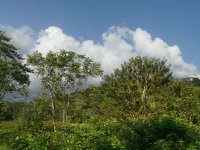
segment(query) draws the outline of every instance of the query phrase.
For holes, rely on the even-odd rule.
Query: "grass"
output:
[[[18,128],[19,127],[23,125],[23,121],[19,119],[15,119],[17,120],[6,121],[2,121],[0,124],[0,130],[9,130],[9,131],[13,130],[17,130]]]
[[[23,121],[19,119],[15,119],[17,120],[5,121],[0,122],[0,150],[10,150],[10,147],[7,145],[6,144],[13,134],[18,130],[21,125],[22,127]]]
[[[6,145],[0,145],[0,150],[10,150],[10,148]]]

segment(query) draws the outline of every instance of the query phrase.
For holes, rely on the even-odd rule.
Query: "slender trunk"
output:
[[[67,89],[67,104],[65,106],[66,110],[65,113],[66,111],[65,118],[68,123],[68,110],[70,103],[70,95],[69,86]]]
[[[68,119],[68,109],[69,105],[69,101],[68,99],[66,104],[65,102],[64,105],[62,112],[62,118],[64,124]]]
[[[144,114],[144,117],[146,117],[148,113],[147,112],[147,101],[146,92],[146,88],[145,86],[142,92],[142,96],[141,94],[142,101],[144,105],[143,107],[144,111],[143,109],[144,113],[143,111]]]
[[[63,125],[67,120],[68,122],[68,114],[69,100],[70,93],[69,88],[70,88],[70,84],[67,80],[67,78],[63,79],[65,80],[65,83],[63,89],[63,98],[64,96],[63,103],[63,115],[62,113],[63,121]]]
[[[63,105],[62,113],[62,117],[63,125],[65,123],[66,119],[66,101],[65,103],[66,99],[66,96],[64,96]]]
[[[68,122],[68,109],[70,104],[70,100],[69,93],[66,95],[68,95],[64,102],[63,111],[62,110],[63,115],[62,113],[63,121],[63,125],[67,120]],[[68,102],[65,102],[66,101]]]
[[[55,119],[55,108],[54,101],[55,100],[51,99],[51,103],[52,115],[52,120],[53,128],[54,132],[56,132],[56,128]]]
[[[66,112],[65,103],[64,105],[62,114],[63,124],[65,123],[66,116]]]
[[[67,123],[68,121],[68,110],[70,103],[69,96],[67,101],[66,108],[66,112],[65,116]]]

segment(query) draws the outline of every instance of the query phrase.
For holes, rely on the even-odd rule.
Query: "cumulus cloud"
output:
[[[135,49],[137,54],[139,55],[155,57],[159,58],[163,58],[165,57],[168,61],[168,63],[172,65],[171,68],[173,72],[175,77],[182,77],[195,76],[199,76],[199,73],[197,67],[193,64],[186,63],[183,59],[180,48],[176,45],[170,46],[165,42],[162,39],[158,38],[153,39],[151,35],[146,31],[141,29],[142,28],[138,28],[135,32],[133,38],[134,43],[135,41]]]
[[[35,45],[35,50],[37,50],[46,55],[46,53],[50,50],[54,51],[55,52],[59,51],[60,49],[75,50],[80,46],[80,42],[76,40],[71,36],[69,36],[63,33],[62,29],[59,28],[54,26],[52,26],[48,28],[44,30],[43,30],[40,32],[38,37],[36,47]]]
[[[102,34],[102,43],[95,43],[95,41],[91,40],[80,41],[71,36],[67,35],[58,27],[52,26],[40,32],[35,49],[36,49],[44,54],[46,54],[49,50],[58,51],[61,49],[71,50],[80,53],[84,54],[96,61],[101,63],[102,67],[106,75],[112,72],[114,68],[118,68],[125,61],[126,61],[131,57],[138,55],[144,56],[148,56],[160,58],[164,58],[165,57],[172,66],[171,66],[174,76],[178,77],[199,76],[198,68],[193,64],[186,63],[183,59],[182,54],[181,56],[181,51],[177,45],[170,46],[160,38],[154,38],[146,31],[140,28],[136,29],[135,31],[128,28],[122,27],[117,27],[113,26],[106,32]]]
[[[166,58],[171,66],[173,72],[175,77],[183,77],[194,76],[199,77],[199,72],[196,66],[192,64],[185,62],[182,56],[180,48],[176,45],[169,46],[165,41],[158,37],[154,38],[146,31],[140,28],[134,30],[124,27],[118,27],[114,26],[109,28],[108,31],[102,34],[102,43],[97,43],[92,40],[77,40],[75,37],[65,34],[62,29],[55,26],[48,27],[40,32],[38,36],[37,40],[33,40],[32,35],[32,31],[28,26],[24,26],[20,28],[15,29],[11,27],[0,26],[0,30],[2,29],[12,38],[12,42],[21,48],[29,51],[23,51],[23,53],[30,53],[34,50],[37,50],[45,55],[50,50],[57,52],[61,49],[71,50],[85,55],[91,58],[95,61],[101,63],[103,69],[106,75],[112,72],[114,68],[118,68],[123,62],[128,60],[130,57],[134,57],[138,55],[143,56],[148,56],[160,58]],[[37,86],[37,82],[33,82],[31,89]],[[36,81],[35,77],[31,77],[32,81]]]
[[[77,40],[73,37],[65,34],[60,28],[56,27],[53,26],[46,29],[41,32],[38,38],[37,43],[35,49],[44,54],[45,55],[49,50],[58,51],[61,49],[71,50],[79,53],[84,54],[91,58],[95,61],[101,63],[104,70],[106,74],[110,73],[114,70],[113,69],[118,67],[126,60],[132,56],[134,56],[133,45],[126,41],[131,40],[131,39],[133,32],[127,28],[112,27],[106,32],[102,34],[102,43],[96,43],[92,40],[86,40],[81,42]]]
[[[32,51],[35,45],[35,41],[33,37],[33,32],[30,27],[26,26],[23,26],[18,28],[14,28],[10,26],[8,26],[0,25],[0,31],[3,31],[7,36],[11,38],[11,42],[18,48],[20,49],[20,53],[23,54],[27,54],[31,51]]]

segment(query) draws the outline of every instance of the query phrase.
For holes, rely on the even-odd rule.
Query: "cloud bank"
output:
[[[196,66],[194,64],[190,64],[184,61],[183,57],[182,57],[180,48],[176,45],[170,46],[160,38],[154,38],[146,31],[138,27],[135,31],[128,28],[122,27],[116,27],[114,26],[109,28],[108,31],[102,34],[102,43],[95,43],[95,41],[91,40],[78,41],[77,39],[64,33],[62,29],[52,26],[46,29],[41,31],[38,38],[34,49],[38,50],[45,55],[49,50],[58,51],[61,49],[71,50],[80,53],[84,54],[96,61],[101,63],[106,75],[112,72],[114,68],[118,68],[125,61],[132,57],[139,55],[144,56],[148,56],[160,58],[165,58],[169,61],[167,62],[172,65],[171,68],[173,72],[175,77],[200,76]]]
[[[101,63],[103,69],[105,74],[111,73],[114,69],[119,67],[123,62],[128,60],[130,57],[134,57],[138,55],[143,56],[148,56],[160,58],[166,58],[171,66],[172,71],[174,76],[179,78],[192,76],[196,77],[200,77],[199,72],[196,65],[189,63],[185,62],[182,56],[180,48],[176,45],[169,45],[159,37],[153,38],[150,33],[140,28],[134,30],[124,27],[119,27],[113,26],[109,28],[106,32],[102,34],[102,43],[97,43],[92,40],[85,40],[81,41],[72,36],[65,34],[61,28],[55,26],[51,26],[45,29],[40,31],[36,40],[33,37],[33,32],[28,26],[24,26],[19,28],[15,28],[6,26],[0,26],[0,30],[2,30],[12,39],[11,42],[20,48],[21,54],[29,54],[36,50],[37,50],[45,55],[50,50],[56,52],[62,49],[74,51],[78,53],[84,54],[92,59],[97,62]],[[37,82],[35,82],[36,78],[33,76],[31,77],[32,83],[31,87],[37,87]]]

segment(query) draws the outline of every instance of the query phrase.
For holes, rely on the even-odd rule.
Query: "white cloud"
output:
[[[161,58],[165,57],[172,66],[172,71],[174,72],[174,76],[179,77],[196,76],[200,76],[196,66],[193,64],[186,63],[183,59],[180,49],[177,45],[170,46],[160,38],[154,38],[146,31],[140,28],[139,28],[134,31],[124,27],[117,27],[113,26],[106,32],[102,34],[102,43],[96,43],[92,40],[78,41],[73,37],[65,34],[60,28],[52,26],[46,29],[41,32],[37,41],[36,49],[45,54],[50,50],[58,51],[60,49],[72,50],[73,51],[84,54],[90,57],[94,60],[101,63],[102,67],[106,74],[108,74],[112,72],[114,68],[120,67],[123,62],[128,60],[129,58],[137,55],[148,56],[154,57]]]
[[[6,26],[0,25],[0,30],[4,32],[5,32],[6,35],[11,38],[11,42],[18,48],[20,49],[20,53],[22,54],[26,54],[30,52],[32,49],[33,51],[33,49],[35,45],[35,41],[33,37],[33,31],[29,28],[31,27],[25,26],[23,26],[19,28],[14,28],[10,26]]]
[[[168,63],[172,65],[171,68],[174,74],[174,76],[179,77],[198,76],[199,76],[199,73],[196,66],[193,64],[186,63],[183,59],[182,54],[181,56],[181,51],[177,45],[170,46],[165,42],[162,39],[158,38],[153,39],[151,35],[147,32],[139,28],[135,31],[134,35],[133,40],[135,43],[135,49],[138,55],[150,56],[152,57],[163,58],[165,57],[168,61]]]
[[[62,29],[59,28],[54,26],[52,26],[44,30],[42,30],[39,34],[39,38],[38,36],[36,47],[35,45],[35,50],[37,50],[45,54],[50,50],[54,51],[55,52],[59,51],[61,49],[71,50],[75,50],[80,44],[80,42],[74,39],[74,38],[63,33]]]
[[[0,30],[4,29],[8,35],[12,38],[13,43],[20,47],[25,49],[29,49],[29,51],[23,51],[30,54],[33,50],[37,50],[45,55],[49,50],[56,52],[62,49],[70,50],[74,51],[78,53],[84,54],[91,58],[95,61],[101,63],[102,67],[106,74],[108,74],[112,72],[114,68],[118,68],[123,62],[128,60],[129,58],[137,55],[154,57],[161,58],[165,57],[172,66],[172,70],[176,77],[182,77],[195,76],[200,77],[199,72],[197,68],[194,64],[190,64],[184,61],[181,52],[180,48],[176,45],[170,46],[160,38],[154,38],[146,31],[140,28],[133,30],[123,27],[117,27],[113,26],[106,32],[102,34],[102,43],[96,43],[92,40],[78,40],[71,36],[64,33],[62,29],[54,26],[49,27],[45,29],[40,32],[36,41],[34,41],[31,35],[32,32],[29,27],[25,26],[17,29],[10,27],[0,26]],[[37,86],[36,82],[32,83],[31,88]],[[32,81],[36,81],[35,77],[31,77]]]
[[[126,60],[132,56],[133,56],[133,46],[126,41],[126,39],[132,40],[131,39],[131,35],[134,33],[132,31],[126,28],[112,27],[108,30],[108,32],[102,34],[103,43],[101,44],[93,42],[95,41],[90,40],[86,40],[81,42],[77,40],[73,37],[65,34],[63,32],[60,28],[56,27],[53,26],[46,29],[41,32],[37,41],[37,43],[35,49],[44,54],[45,55],[49,50],[58,51],[61,49],[71,50],[80,53],[84,54],[91,58],[95,61],[102,63],[102,67],[105,71],[105,73],[110,73],[114,70],[112,69],[118,67]]]

